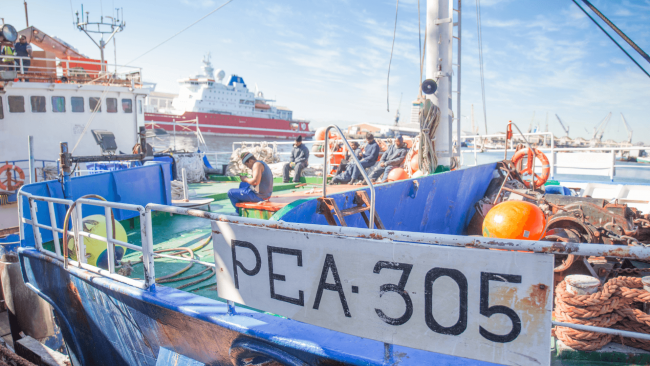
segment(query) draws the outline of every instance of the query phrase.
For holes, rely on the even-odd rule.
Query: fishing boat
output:
[[[150,113],[144,113],[148,128],[159,128],[174,134],[194,134],[198,132],[208,135],[251,137],[266,139],[292,139],[298,136],[311,137],[315,134],[310,130],[308,121],[294,119],[292,110],[271,105],[275,101],[264,97],[260,90],[250,91],[242,76],[232,74],[227,84],[224,84],[225,72],[221,70],[214,71],[209,54],[203,57],[201,70],[199,74],[178,81],[181,89],[177,97],[173,99],[171,107],[162,108]]]
[[[425,95],[418,109],[421,132],[413,176],[375,186],[361,168],[366,186],[328,185],[329,149],[324,149],[322,176],[305,178],[305,183],[276,184],[270,201],[241,204],[242,216],[234,216],[226,192],[239,183],[231,177],[210,177],[214,181],[191,186],[201,195],[215,199],[210,211],[171,206],[169,169],[166,163],[72,178],[73,165],[94,157],[73,155],[61,144],[62,181],[37,182],[21,187],[18,198],[21,224],[19,258],[25,284],[53,307],[73,365],[149,365],[170,364],[215,365],[321,365],[325,364],[386,365],[452,364],[457,365],[542,365],[579,359],[645,364],[647,355],[635,348],[650,338],[641,325],[630,328],[615,328],[557,310],[580,296],[583,305],[572,304],[573,309],[588,308],[589,295],[603,285],[612,301],[599,309],[609,322],[621,320],[604,308],[636,314],[643,297],[642,278],[618,276],[643,273],[650,251],[644,244],[648,240],[650,192],[645,185],[595,183],[591,181],[551,181],[547,157],[529,146],[511,159],[454,170],[449,170],[461,153],[453,150],[451,104],[453,27],[460,26],[460,8],[453,9],[448,1],[429,1],[428,10],[426,83],[437,92]],[[511,215],[490,221],[491,213],[509,205],[524,206],[537,217],[529,223],[527,214]],[[519,236],[505,238],[492,235],[505,220]],[[323,133],[323,146],[329,146],[330,132],[345,136],[337,126],[329,126]],[[596,345],[580,339],[580,331],[608,348],[591,354]],[[625,300],[618,287],[633,295]],[[506,147],[512,134],[504,135]]]

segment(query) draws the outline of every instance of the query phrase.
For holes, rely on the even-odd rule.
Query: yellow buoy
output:
[[[83,241],[86,247],[87,263],[94,266],[104,269],[108,269],[108,262],[107,243],[101,240],[84,237]],[[106,223],[105,216],[101,215],[92,215],[84,218],[82,222],[83,231],[89,233],[106,238]],[[116,220],[113,238],[123,242],[127,242],[127,236],[124,227]],[[68,241],[68,254],[71,259],[76,260],[76,250],[72,236]],[[115,245],[115,260],[120,261],[126,251],[126,247]]]
[[[483,236],[490,237],[508,239],[539,240],[544,236],[545,232],[546,219],[544,214],[539,207],[529,202],[521,201],[505,201],[493,207],[487,214],[483,223]]]

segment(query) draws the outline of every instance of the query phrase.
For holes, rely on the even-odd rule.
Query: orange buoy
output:
[[[399,180],[408,179],[408,175],[404,169],[397,167],[399,168],[395,168],[389,172],[387,179],[387,181],[395,181]]]
[[[413,140],[409,137],[403,137],[403,140],[406,145],[406,146],[410,150],[413,145]]]
[[[418,178],[424,176],[424,174],[420,171],[418,170],[414,172],[411,176],[411,178]]]
[[[418,159],[418,155],[416,154],[414,154],[410,161],[410,166],[412,171],[418,171],[419,169]]]
[[[531,203],[523,201],[505,201],[493,207],[487,214],[483,223],[483,237],[490,237],[508,239],[539,240],[545,235],[546,218],[541,209],[537,206]]]
[[[320,141],[326,140],[325,139],[325,132],[327,128],[326,127],[322,127],[318,129],[315,134],[315,140]],[[329,135],[329,139],[331,139],[335,138],[336,135],[330,130]]]

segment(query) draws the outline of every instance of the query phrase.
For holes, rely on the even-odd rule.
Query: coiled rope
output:
[[[420,126],[420,130],[418,156],[418,165],[421,172],[428,174],[434,173],[438,165],[438,162],[435,149],[435,134],[440,121],[440,109],[429,100],[425,100],[424,105],[419,114]]]
[[[559,283],[555,292],[555,307],[554,314],[555,320],[561,322],[617,329],[650,334],[650,315],[645,313],[640,309],[643,303],[650,302],[650,292],[644,291],[641,278],[623,276],[611,279],[595,293],[590,295],[577,295],[567,292],[565,280]],[[650,341],[595,332],[591,332],[558,326],[553,329],[552,334],[568,346],[574,349],[582,351],[597,351],[612,341],[625,345],[650,351]]]

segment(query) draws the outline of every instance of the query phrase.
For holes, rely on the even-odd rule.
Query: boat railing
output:
[[[529,138],[537,136],[538,138],[536,149],[547,154],[550,167],[550,178],[554,179],[560,169],[568,171],[566,174],[606,175],[612,180],[616,177],[617,169],[650,169],[650,165],[632,165],[616,164],[616,155],[621,152],[640,151],[649,150],[650,148],[642,146],[620,146],[598,147],[580,147],[576,146],[566,147],[557,147],[555,143],[556,138],[549,132],[538,132],[536,133],[522,133]],[[515,145],[524,141],[521,137],[515,136],[509,143],[509,148],[505,146],[505,134],[493,134],[489,135],[473,135],[461,136],[461,140],[472,140],[472,149],[461,149],[463,159],[460,163],[464,166],[469,165],[464,159],[464,154],[474,154],[473,166],[478,165],[478,154],[484,152],[516,152]],[[503,138],[502,147],[483,146],[479,148],[480,142],[493,138]],[[588,161],[589,155],[583,155],[575,162],[569,161],[577,159],[563,159],[572,157],[576,153],[601,153],[593,155],[594,161]],[[557,160],[570,160],[563,163]]]
[[[32,225],[35,247],[39,252],[62,261],[66,269],[70,266],[78,267],[132,286],[143,289],[147,289],[155,283],[155,272],[153,262],[153,241],[147,239],[152,236],[150,211],[146,211],[144,207],[138,205],[81,198],[76,201],[51,197],[36,196],[20,190],[19,194],[18,205],[21,228],[20,232],[21,240],[24,240],[25,231],[24,224]],[[140,221],[141,247],[116,239],[113,232],[112,219],[112,209],[135,211],[139,213]],[[144,273],[145,277],[143,280],[133,279],[117,273],[115,266],[115,245],[141,252],[143,256]],[[68,246],[68,242],[62,244],[59,235],[64,233],[63,223],[58,221],[54,204],[63,205],[67,209],[74,205],[70,228],[64,229],[74,238],[77,261],[65,258],[62,252],[62,245]],[[104,207],[106,237],[88,232],[83,230],[83,222],[82,209],[84,205]],[[84,242],[84,238],[105,242],[107,246],[108,269],[104,269],[88,264],[86,254],[86,246]],[[49,217],[49,225],[38,222],[37,207],[37,201],[47,202]],[[41,230],[51,231],[54,251],[49,250],[44,248]],[[27,199],[30,213],[28,220],[23,214],[23,199]]]
[[[35,173],[33,175],[35,179],[32,181],[32,172],[30,172],[29,165],[29,159],[22,159],[20,160],[10,160],[0,161],[0,166],[4,165],[5,163],[19,167],[24,172],[25,178],[25,185],[29,182],[34,182],[38,181],[47,180],[47,176],[44,169],[47,166],[46,163],[51,164],[52,167],[56,166],[57,175],[59,171],[59,166],[58,161],[52,160],[34,159],[34,164],[33,168],[36,169],[41,168],[41,174]],[[13,179],[16,180],[19,178],[19,174],[14,169],[11,174],[13,175]]]
[[[76,204],[72,200],[37,196],[20,191],[19,213],[21,218],[21,242],[24,238],[26,225],[31,225],[37,251],[63,262],[64,269],[70,270],[69,266],[76,267],[144,290],[153,291],[155,282],[155,257],[194,262],[216,268],[215,263],[205,262],[193,259],[154,253],[152,217],[152,212],[165,212],[170,214],[191,216],[227,224],[244,225],[257,229],[311,232],[334,237],[360,238],[412,243],[435,246],[448,246],[484,249],[496,249],[508,251],[521,251],[550,254],[568,254],[580,256],[627,258],[642,260],[650,260],[650,247],[642,245],[634,246],[615,246],[599,244],[518,240],[416,232],[407,232],[349,227],[335,227],[319,225],[273,221],[226,215],[194,209],[150,203],[145,206],[86,199],[77,199]],[[137,211],[140,217],[141,247],[120,241],[114,238],[111,227],[111,209],[119,209]],[[118,245],[142,252],[145,278],[142,280],[134,279],[115,273],[114,258],[114,245]],[[69,206],[75,204],[72,224],[67,234],[74,236],[76,243],[76,254],[80,261],[66,260],[59,249],[60,242],[59,235],[64,231],[57,226],[54,204]],[[104,208],[107,232],[106,237],[82,231],[82,205],[100,206]],[[109,256],[109,269],[105,270],[86,263],[84,238],[95,239],[106,243]],[[642,333],[601,327],[564,323],[552,321],[553,325],[589,331],[650,340],[650,335]],[[36,201],[47,202],[51,225],[39,223],[36,214]],[[44,249],[40,230],[52,231],[54,244],[54,252]],[[24,218],[21,201],[27,198],[31,219]],[[236,303],[228,301],[230,311],[234,313]]]
[[[36,57],[4,56],[3,59],[9,58],[15,60],[13,64],[0,63],[0,81],[12,81],[18,78],[25,78],[33,82],[38,81],[60,83],[95,84],[142,87],[143,83],[142,74],[142,68],[132,66],[102,63],[98,60],[86,59],[65,59]],[[26,65],[25,61],[30,61],[30,65]]]
[[[329,164],[328,156],[329,150],[329,133],[330,129],[335,129],[342,138],[342,140],[345,144],[348,150],[346,151],[354,151],[340,128],[336,125],[330,125],[325,129],[324,151],[323,174],[322,172],[323,180],[323,198],[327,197],[326,189],[327,187],[327,173],[329,170],[328,164]],[[360,171],[371,192],[370,204],[369,229],[374,229],[375,215],[375,201],[376,195],[374,186],[372,182],[369,178],[364,168],[361,164],[356,154],[353,153],[349,155],[352,157],[355,164]]]

